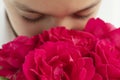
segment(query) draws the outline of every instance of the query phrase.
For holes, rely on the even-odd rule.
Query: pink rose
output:
[[[59,42],[48,42],[39,47],[39,48],[32,51],[26,56],[25,61],[23,65],[23,71],[27,79],[28,80],[91,80],[95,79],[96,80],[100,80],[99,75],[95,73],[95,67],[94,67],[92,58],[86,57],[82,57],[80,53],[76,48],[76,47],[69,43],[65,42],[57,41]]]

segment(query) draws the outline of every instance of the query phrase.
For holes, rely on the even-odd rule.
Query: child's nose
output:
[[[67,29],[71,29],[73,27],[73,23],[72,23],[70,18],[68,17],[64,17],[66,18],[56,18],[54,21],[55,26],[63,26],[67,28]]]

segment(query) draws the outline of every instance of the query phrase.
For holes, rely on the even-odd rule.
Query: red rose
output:
[[[92,34],[98,38],[104,38],[105,35],[109,32],[116,29],[112,24],[104,22],[104,21],[98,18],[97,19],[91,18],[88,22],[84,30],[86,32],[92,33]]]
[[[79,51],[74,46],[69,43],[65,42],[61,42],[59,41],[57,42],[48,42],[44,44],[37,49],[36,49],[28,54],[25,59],[25,63],[23,65],[23,70],[25,75],[27,79],[28,80],[91,80],[97,76],[98,76],[95,72],[95,67],[94,67],[92,59],[88,57],[82,57]]]
[[[115,47],[112,43],[106,40],[102,40],[97,43],[95,51],[97,51],[91,55],[95,56],[92,58],[96,60],[93,61],[95,61],[96,71],[102,76],[103,80],[120,80],[120,53]]]
[[[68,30],[63,27],[59,27],[53,28],[48,31],[44,31],[43,33],[37,35],[30,38],[23,36],[21,36],[12,41],[8,43],[3,45],[2,49],[0,49],[0,76],[6,77],[7,78],[11,80],[63,80],[120,80],[120,76],[119,78],[120,72],[120,29],[116,29],[110,24],[106,23],[103,21],[99,19],[90,19],[87,24],[84,30],[83,31],[69,30]]]
[[[102,76],[104,80],[120,80],[120,29],[115,29],[117,30],[114,30],[110,32],[108,32],[104,39],[99,40],[96,45],[95,52],[96,53],[93,53],[94,58],[93,56],[94,60],[95,58],[95,64],[97,72]]]
[[[42,34],[38,35],[40,42],[43,42],[44,43],[48,41],[56,42],[59,41],[64,41],[69,42],[76,46],[76,48],[78,48],[82,54],[84,56],[88,55],[88,53],[94,49],[96,42],[96,37],[90,33],[89,32],[81,31],[72,30],[68,30],[63,27],[56,27],[58,28],[53,28],[48,31],[44,31]]]
[[[103,80],[120,80],[120,29],[116,29],[114,26],[99,19],[90,19],[90,20],[86,26],[85,31],[92,33],[95,37],[96,35],[96,38],[98,38],[95,49],[94,48],[95,52],[93,51],[92,55],[95,62],[95,65],[97,73],[101,75]]]
[[[23,78],[25,77],[24,76],[22,72],[22,65],[24,61],[25,55],[31,50],[32,50],[34,42],[33,44],[30,39],[26,37],[22,36],[20,37],[19,37],[12,41],[8,43],[3,45],[3,47],[0,51],[0,75],[8,78],[11,80],[27,80]]]

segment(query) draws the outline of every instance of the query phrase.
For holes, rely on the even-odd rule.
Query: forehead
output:
[[[64,13],[68,14],[67,13],[75,12],[75,11],[83,9],[88,6],[100,0],[10,0],[14,3],[15,2],[23,4],[26,6],[27,6],[32,9],[39,12],[39,11],[42,12],[48,13],[51,14],[55,13],[58,14],[66,14]]]

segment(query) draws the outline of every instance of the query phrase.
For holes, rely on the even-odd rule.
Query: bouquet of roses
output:
[[[88,22],[86,26],[83,31],[72,30],[68,30],[63,27],[56,27],[51,29],[47,31],[42,32],[42,33],[29,38],[25,36],[20,36],[15,39],[12,41],[6,44],[4,44],[0,50],[0,76],[1,76],[0,80],[4,77],[4,80],[5,80],[5,78],[9,80],[120,80],[120,31],[119,27],[117,30],[112,24],[106,23],[100,19],[99,18],[95,19],[91,18]]]

